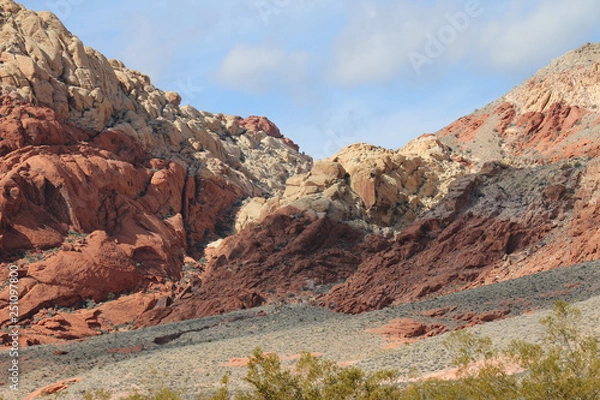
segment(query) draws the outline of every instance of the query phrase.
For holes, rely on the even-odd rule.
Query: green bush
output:
[[[122,399],[125,400],[181,400],[180,392],[174,390],[167,387],[161,387],[159,388],[150,390],[150,393],[146,395],[139,394],[137,391]]]
[[[108,390],[104,389],[98,389],[94,390],[90,390],[86,391],[83,397],[83,400],[110,400],[112,397],[112,395]]]
[[[582,312],[563,301],[559,301],[554,305],[553,314],[540,321],[546,329],[546,334],[541,344],[533,344],[522,341],[514,341],[506,352],[526,371],[523,378],[520,382],[520,391],[523,399],[600,399],[600,360],[598,350],[598,340],[596,336],[589,334],[585,334],[578,328]]]
[[[244,380],[252,386],[252,391],[229,396],[226,377],[220,391],[216,395],[200,398],[212,400],[269,400],[273,399],[282,400],[335,400],[352,399],[361,400],[400,399],[401,389],[392,383],[397,379],[397,374],[391,371],[381,371],[373,373],[366,373],[359,368],[353,367],[342,368],[334,362],[317,358],[307,353],[303,354],[293,370],[282,367],[280,358],[274,354],[264,354],[261,349],[256,349],[250,358],[247,375]]]
[[[540,321],[545,329],[545,335],[541,344],[533,344],[523,341],[513,341],[504,353],[507,358],[521,368],[522,372],[515,375],[508,375],[506,363],[493,348],[488,338],[478,338],[468,332],[452,334],[447,342],[448,348],[454,348],[454,364],[458,367],[460,379],[453,381],[441,381],[431,380],[413,384],[405,390],[403,399],[468,399],[545,400],[562,399],[593,400],[600,399],[600,361],[597,336],[583,333],[579,328],[581,312],[564,301],[558,301],[554,306],[552,315]],[[483,359],[483,366],[475,372],[469,372],[467,366],[474,361]]]

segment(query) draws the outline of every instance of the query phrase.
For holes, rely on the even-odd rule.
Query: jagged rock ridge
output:
[[[238,117],[199,111],[190,106],[181,106],[179,94],[156,89],[146,75],[126,68],[119,60],[109,60],[71,34],[53,14],[46,12],[35,13],[10,0],[0,1],[0,262],[19,264],[21,277],[20,301],[22,321],[41,320],[32,330],[32,344],[53,337],[73,338],[132,322],[140,313],[161,303],[159,299],[176,297],[178,288],[189,283],[189,273],[181,271],[186,256],[201,258],[206,243],[225,236],[229,230],[231,215],[242,199],[249,196],[269,196],[283,191],[286,180],[293,174],[307,172],[312,162],[265,117]],[[50,316],[49,308],[76,309],[135,292],[152,292],[125,302],[128,306],[114,304],[85,315]],[[0,301],[0,326],[7,323],[6,295]]]
[[[464,117],[437,133],[441,141],[476,162],[481,163],[491,159],[502,160],[512,165],[523,166],[537,163],[552,162],[575,157],[597,157],[600,153],[599,129],[600,117],[598,110],[600,103],[600,44],[587,44],[559,58],[498,100],[468,116]]]
[[[386,243],[377,242],[378,250],[360,263],[345,282],[318,296],[315,303],[343,312],[355,313],[416,300],[595,259],[600,256],[595,232],[591,227],[598,219],[596,200],[600,114],[597,110],[599,88],[600,44],[588,44],[563,56],[503,97],[471,115],[462,118],[434,135],[424,135],[395,152],[367,145],[351,145],[329,159],[316,162],[310,173],[289,178],[284,196],[253,199],[239,212],[237,229],[258,224],[278,208],[291,205],[312,215],[335,218],[387,238]],[[238,238],[240,247],[245,245],[242,234],[228,238],[229,247]],[[232,264],[245,262],[242,256],[236,255],[227,258]]]

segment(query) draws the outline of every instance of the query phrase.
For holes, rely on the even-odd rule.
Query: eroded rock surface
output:
[[[551,162],[580,157],[597,157],[600,153],[600,113],[598,109],[600,105],[600,44],[587,44],[559,58],[498,100],[442,129],[438,134],[440,140],[468,158],[479,164],[494,159],[519,166]]]
[[[180,95],[155,88],[146,75],[126,68],[120,61],[108,59],[73,36],[52,13],[30,11],[10,0],[0,1],[0,247],[1,279],[8,278],[8,264],[18,264],[20,277],[20,319],[27,325],[36,320],[30,331],[32,343],[86,336],[132,322],[156,300],[154,294],[120,316],[109,316],[94,304],[153,289],[167,298],[175,298],[191,278],[182,272],[186,255],[201,259],[206,243],[226,236],[230,230],[232,216],[243,197],[268,196],[283,192],[288,177],[308,171],[313,160],[299,152],[295,144],[283,136],[275,124],[264,117],[244,118],[200,111],[180,104]],[[8,288],[4,281],[0,288],[0,326],[8,324],[7,299]],[[71,313],[87,306],[101,314]]]
[[[320,304],[342,312],[354,313],[372,310],[385,306],[409,302],[554,268],[574,264],[568,259],[549,259],[540,264],[540,258],[556,245],[564,246],[575,238],[568,227],[575,216],[576,192],[585,170],[580,166],[565,164],[522,169],[499,164],[487,164],[480,174],[463,176],[452,184],[446,197],[432,209],[389,241],[389,246],[359,266],[358,270],[343,284],[335,287],[320,300]],[[596,259],[594,255],[587,252],[586,260]]]
[[[296,175],[288,179],[284,194],[266,199],[261,197],[250,200],[241,210],[235,224],[238,230],[256,225],[267,215],[282,207],[290,206],[319,217],[327,216],[340,221],[350,222],[361,228],[385,234],[389,234],[411,223],[416,217],[436,203],[445,195],[451,180],[468,172],[470,166],[460,159],[453,159],[450,150],[432,135],[424,135],[396,152],[367,144],[354,144],[343,149],[331,158],[317,161],[308,173]]]
[[[346,224],[327,217],[319,218],[308,216],[293,208],[287,207],[265,218],[261,224],[226,239],[216,247],[207,250],[208,259],[200,276],[201,280],[187,293],[167,308],[154,310],[144,314],[137,322],[138,327],[153,325],[159,322],[171,322],[240,309],[245,309],[268,303],[305,301],[312,298],[321,291],[345,279],[355,272],[357,266],[385,244],[381,236],[369,235]]]

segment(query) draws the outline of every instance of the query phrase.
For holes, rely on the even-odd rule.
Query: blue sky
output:
[[[202,110],[245,116],[266,115],[306,152],[317,158],[329,156],[347,144],[361,141],[396,149],[423,133],[434,132],[451,122],[499,97],[557,57],[588,42],[600,42],[600,3],[596,0],[420,0],[102,0],[21,0],[22,4],[35,11],[50,10],[59,16],[67,27],[87,45],[98,49],[108,57],[121,59],[129,67],[147,73],[159,89],[179,91],[184,101]]]

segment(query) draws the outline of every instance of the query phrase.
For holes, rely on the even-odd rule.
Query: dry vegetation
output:
[[[454,355],[453,363],[459,372],[458,379],[452,380],[429,379],[406,383],[399,383],[397,374],[389,369],[370,373],[353,366],[344,368],[331,361],[304,354],[292,369],[285,368],[276,354],[266,354],[259,348],[251,355],[244,381],[251,387],[247,391],[233,393],[228,386],[229,376],[223,376],[222,386],[216,393],[199,395],[197,400],[360,400],[493,399],[533,400],[538,399],[576,399],[585,400],[600,399],[600,363],[598,337],[579,330],[580,310],[563,301],[558,301],[554,306],[552,315],[541,320],[546,332],[542,343],[534,344],[523,341],[513,341],[507,349],[497,350],[488,337],[478,337],[468,331],[457,331],[450,335],[444,344]],[[133,393],[124,399],[128,400],[178,400],[183,399],[178,392],[164,385],[150,389],[145,393]],[[101,389],[86,392],[84,400],[110,400],[112,395],[109,391]],[[472,368],[474,363],[479,363],[480,368]],[[512,373],[515,365],[520,373]]]

